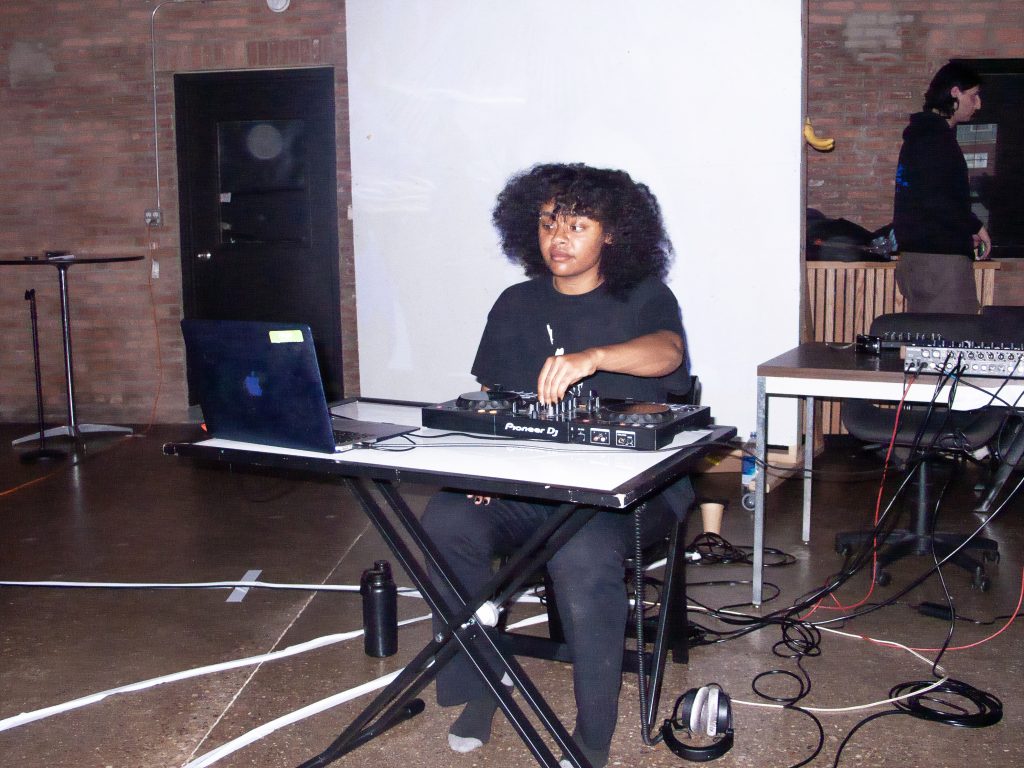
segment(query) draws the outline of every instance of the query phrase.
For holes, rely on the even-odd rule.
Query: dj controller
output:
[[[586,396],[571,394],[558,404],[541,405],[534,393],[491,390],[464,394],[454,400],[422,408],[422,423],[424,427],[449,431],[641,450],[656,450],[670,443],[680,431],[703,428],[712,421],[708,406],[657,403],[627,400],[603,400],[593,394]]]

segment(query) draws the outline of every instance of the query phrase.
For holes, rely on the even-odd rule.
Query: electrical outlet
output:
[[[152,227],[161,226],[163,222],[162,210],[158,209],[146,209],[144,216],[145,225]]]

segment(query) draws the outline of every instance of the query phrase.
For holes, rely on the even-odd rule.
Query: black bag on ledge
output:
[[[891,225],[887,225],[873,232],[843,218],[831,219],[815,209],[808,209],[806,224],[806,261],[833,261],[846,262],[869,261],[885,262],[889,260],[896,247]]]

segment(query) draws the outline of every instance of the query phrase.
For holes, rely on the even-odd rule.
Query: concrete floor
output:
[[[3,424],[0,440],[0,580],[150,583],[189,583],[238,580],[254,569],[264,581],[289,584],[357,584],[361,571],[389,553],[344,489],[334,484],[226,472],[160,454],[165,440],[194,438],[193,427],[159,427],[132,439],[93,438],[85,452],[59,465],[23,465],[9,441],[31,429]],[[226,589],[96,589],[0,587],[0,719],[155,677],[268,652],[361,626],[358,594],[254,589],[233,603]],[[179,767],[273,719],[397,669],[427,641],[429,624],[422,621],[401,629],[399,654],[383,661],[365,656],[358,638],[292,657],[121,694],[0,733],[2,765],[84,768]],[[1021,713],[1021,624],[1016,621],[1001,635],[972,649],[949,652],[942,661],[951,676],[1000,697],[1007,707],[1002,723],[983,729],[955,728],[905,716],[879,718],[858,731],[842,755],[841,766],[1015,766],[1024,764],[1024,717]],[[796,564],[765,573],[782,594],[761,612],[787,605],[840,567],[831,544],[834,533],[869,521],[878,477],[840,478],[834,475],[875,466],[849,444],[834,443],[817,465],[834,473],[815,484],[812,542],[799,542],[800,482],[788,481],[768,496],[768,544],[795,555]],[[444,735],[456,712],[438,709],[428,688],[426,712],[338,761],[334,765],[471,768],[531,766],[535,761],[500,714],[490,744],[468,756],[449,752]],[[813,684],[806,706],[845,707],[883,699],[895,683],[929,678],[931,666],[902,651],[826,634],[820,656],[802,661]],[[795,663],[772,654],[781,631],[770,627],[729,642],[692,649],[690,664],[668,667],[660,718],[684,689],[715,681],[737,700],[754,701],[753,676],[775,667],[797,671]],[[723,766],[792,766],[809,756],[818,738],[813,723],[799,713],[735,703],[735,748],[717,762]],[[946,579],[961,614],[984,619],[1013,613],[1021,590],[1022,503],[1016,502],[989,529],[1002,547],[1002,562],[991,566],[992,590],[978,593],[965,573],[947,568]],[[280,729],[214,764],[221,766],[295,766],[321,751],[366,704],[367,696]],[[949,624],[917,614],[912,605],[942,597],[935,578],[891,606],[846,624],[844,630],[924,648],[941,645]],[[625,677],[611,765],[657,767],[682,763],[663,746],[645,748],[638,733],[637,682]],[[699,586],[697,581],[749,579],[749,568],[738,565],[690,567],[691,597],[717,607],[749,601],[749,585]],[[737,474],[713,474],[699,479],[702,494],[730,497],[723,533],[734,544],[750,543],[750,515],[739,508]],[[568,667],[527,659],[523,664],[565,723],[574,716]],[[979,521],[971,510],[973,477],[968,475],[951,489],[941,518],[945,527],[969,532]],[[821,715],[827,740],[815,766],[831,766],[840,741],[865,715],[880,709]],[[875,589],[870,600],[884,600],[926,567],[926,557],[894,565],[892,585]],[[957,622],[953,645],[967,645],[992,635],[994,627]],[[866,594],[868,578],[859,574],[839,595],[845,604]],[[427,613],[420,600],[400,599],[400,619]],[[771,694],[788,695],[794,685],[779,678],[762,686]],[[430,489],[407,489],[414,508]]]

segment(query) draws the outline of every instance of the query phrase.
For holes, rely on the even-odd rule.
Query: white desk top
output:
[[[712,434],[710,429],[680,432],[669,446],[657,451],[642,451],[526,440],[448,435],[443,431],[421,428],[416,433],[379,443],[377,448],[351,448],[334,455],[218,439],[197,442],[195,447],[306,458],[346,465],[361,465],[430,473],[451,477],[463,476],[606,493],[612,493],[673,455],[677,449],[696,443]],[[420,409],[410,406],[356,402],[334,407],[333,412],[354,418],[414,425],[420,424]],[[617,494],[620,507],[628,503],[624,494]]]

